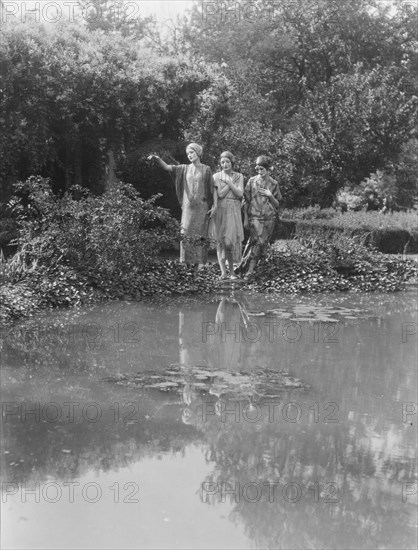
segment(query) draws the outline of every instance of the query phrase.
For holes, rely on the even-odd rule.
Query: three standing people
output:
[[[186,238],[180,245],[180,261],[188,264],[201,265],[207,262],[208,245],[209,219],[214,216],[218,260],[221,271],[221,278],[227,279],[227,263],[231,279],[236,279],[233,264],[239,263],[236,272],[248,276],[252,274],[259,260],[265,253],[274,230],[281,195],[278,184],[269,174],[270,162],[266,156],[257,156],[256,165],[257,176],[250,178],[245,188],[243,176],[233,170],[234,156],[228,151],[223,152],[220,157],[221,171],[212,176],[210,167],[201,163],[202,147],[195,143],[187,145],[186,151],[190,165],[168,165],[156,155],[150,155],[148,159],[155,158],[162,168],[174,174],[177,197],[182,208],[181,224],[184,237],[200,235],[199,243],[189,243]],[[248,227],[250,234],[242,256],[241,246],[244,236],[241,218],[241,200],[243,196],[244,227]]]

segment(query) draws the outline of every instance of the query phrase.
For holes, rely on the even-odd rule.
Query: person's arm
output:
[[[155,155],[150,155],[146,158],[149,160],[156,160],[159,166],[163,169],[170,172],[173,170],[172,166],[164,162],[159,156]]]
[[[229,189],[228,185],[226,185],[221,189],[219,189],[218,193],[219,199],[223,199],[229,191]]]
[[[238,198],[242,198],[244,190],[243,182],[243,178],[242,174],[240,174],[240,178],[238,179],[237,184],[236,184],[229,180],[221,180],[228,184],[224,186],[219,192],[219,198],[221,199],[225,197],[229,191],[230,189]]]
[[[231,181],[227,181],[230,190],[239,198],[242,198],[244,193],[243,176],[244,175],[240,174],[236,184],[235,184]]]
[[[217,188],[218,187],[214,186],[213,191],[213,205],[211,209],[208,213],[210,218],[216,213],[218,202],[218,197]]]
[[[248,210],[250,205],[251,199],[251,178],[247,183],[243,195],[243,205],[244,221],[243,223],[245,228],[249,227],[248,226]]]
[[[261,188],[259,191],[262,195],[267,196],[274,207],[277,210],[279,206],[279,196],[281,197],[277,182],[276,183],[273,179],[275,185],[274,186],[273,193],[270,189],[266,188],[265,189]]]

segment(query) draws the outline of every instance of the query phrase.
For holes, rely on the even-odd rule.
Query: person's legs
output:
[[[248,269],[246,274],[245,277],[248,277],[252,275],[255,269],[257,262],[258,261],[251,259],[253,260],[250,260]]]
[[[220,245],[218,243],[217,250],[217,255],[218,261],[221,271],[221,275],[222,279],[227,277],[226,264],[225,259],[225,255]]]
[[[226,251],[226,262],[228,263],[229,267],[230,278],[232,279],[236,279],[237,277],[234,272],[233,257],[232,251]]]

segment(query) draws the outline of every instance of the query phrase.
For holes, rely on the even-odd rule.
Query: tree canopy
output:
[[[155,192],[156,185],[165,197],[163,204],[175,210],[175,196],[169,180],[146,163],[146,153],[157,151],[171,162],[185,162],[183,150],[186,140],[201,141],[205,151],[204,161],[215,167],[220,151],[229,148],[238,156],[238,166],[248,178],[255,155],[265,153],[271,156],[288,205],[330,204],[340,188],[358,185],[378,170],[384,171],[395,165],[408,174],[408,192],[401,194],[409,205],[417,191],[416,166],[409,155],[407,166],[402,165],[404,152],[418,136],[418,41],[415,13],[403,10],[401,2],[391,11],[376,0],[348,0],[341,4],[326,0],[271,3],[249,0],[202,3],[194,1],[188,16],[178,20],[164,36],[152,18],[130,18],[115,12],[115,4],[106,0],[96,1],[98,16],[88,15],[50,25],[5,21],[0,48],[0,60],[3,75],[1,121],[3,130],[1,142],[1,184],[5,190],[15,181],[36,173],[52,179],[57,189],[67,189],[74,183],[98,192],[104,189],[110,157],[115,160],[117,177],[134,184],[146,198]],[[80,0],[81,7],[91,4]]]

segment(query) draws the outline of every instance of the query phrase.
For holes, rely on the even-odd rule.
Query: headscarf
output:
[[[263,155],[259,156],[258,156],[256,160],[256,165],[264,167],[267,170],[269,170],[271,164],[270,160],[267,156]]]
[[[231,152],[227,151],[223,151],[220,156],[220,160],[224,157],[229,159],[230,160],[232,165],[235,163],[235,159],[234,155]]]
[[[186,152],[190,149],[191,149],[196,152],[196,154],[200,157],[202,156],[203,150],[203,149],[199,144],[195,143],[190,143],[186,148]]]

